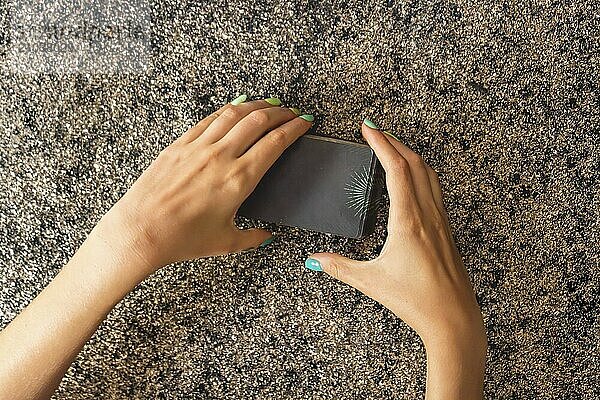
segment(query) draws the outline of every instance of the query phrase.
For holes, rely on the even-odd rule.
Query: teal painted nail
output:
[[[265,247],[271,243],[272,241],[273,243],[274,237],[272,236],[268,238],[259,245],[259,248],[261,248]]]
[[[280,99],[272,97],[264,99],[266,102],[274,106],[278,106],[282,104],[281,103]]]
[[[363,122],[366,125],[370,128],[378,130],[379,129],[377,125],[368,119],[366,117]]]
[[[304,114],[299,116],[299,118],[301,118],[305,120],[305,121],[312,122],[314,121],[314,116],[310,114]]]
[[[308,269],[315,271],[323,271],[321,264],[318,260],[312,258],[308,258],[305,262],[305,267]]]
[[[238,105],[246,101],[247,97],[247,95],[243,94],[231,101],[232,106],[233,105]]]

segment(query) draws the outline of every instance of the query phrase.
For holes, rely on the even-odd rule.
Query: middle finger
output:
[[[408,161],[411,171],[415,192],[419,201],[421,208],[429,206],[437,206],[435,202],[430,180],[427,169],[427,165],[424,161],[422,157],[413,151],[399,140],[396,136],[386,131],[384,132],[385,136],[388,140],[404,158]]]
[[[205,130],[194,142],[198,143],[209,144],[215,143],[225,136],[237,123],[253,111],[265,108],[275,107],[275,104],[279,105],[280,103],[278,99],[269,98],[269,99],[258,100],[235,105],[230,103],[223,111]]]
[[[265,108],[252,111],[235,125],[220,141],[236,158],[242,155],[267,132],[295,118],[296,114],[287,108],[275,107]]]
[[[261,138],[239,158],[245,164],[253,179],[257,184],[266,172],[292,143],[306,132],[312,125],[312,116],[305,115],[294,118],[282,125],[269,132]]]

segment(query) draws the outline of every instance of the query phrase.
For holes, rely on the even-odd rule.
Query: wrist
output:
[[[61,291],[67,293],[73,298],[94,299],[87,305],[97,310],[96,315],[104,315],[140,282],[153,272],[151,266],[135,249],[136,238],[117,229],[108,215],[99,222],[67,264],[52,283],[53,287],[62,287]]]
[[[454,347],[458,347],[470,344],[479,348],[487,348],[487,341],[485,329],[481,312],[477,305],[470,307],[465,307],[449,308],[440,316],[436,318],[434,323],[421,328],[418,333],[427,348],[435,349],[436,348],[450,345]]]
[[[152,255],[153,247],[148,235],[145,232],[130,221],[130,216],[119,207],[118,203],[105,214],[94,228],[88,237],[89,240],[97,244],[102,250],[108,258],[114,259],[119,266],[119,273],[138,277],[140,281],[154,272],[161,267]]]
[[[487,340],[483,323],[479,309],[471,315],[463,318],[456,318],[446,322],[442,327],[431,329],[426,332],[420,334],[422,340],[426,348],[433,348],[449,346],[459,347],[470,344],[479,347],[487,347]]]
[[[487,339],[485,333],[476,330],[469,332],[449,332],[425,339],[423,341],[428,357],[437,355],[443,353],[450,357],[457,359],[467,359],[469,358],[480,359],[485,356],[487,349]]]
[[[427,381],[426,400],[455,398],[466,399],[481,399],[483,395],[483,386],[487,348],[487,340],[482,323],[481,326],[476,325],[463,330],[458,329],[452,330],[445,330],[435,335],[428,336],[424,341],[427,357]]]

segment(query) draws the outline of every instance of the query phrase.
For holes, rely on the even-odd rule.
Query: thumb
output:
[[[335,253],[316,253],[309,257],[305,262],[305,268],[315,271],[322,271],[339,280],[354,287],[360,282],[364,268],[359,261],[353,260]]]
[[[253,229],[237,230],[234,249],[231,250],[235,252],[244,251],[248,251],[256,249],[260,247],[264,247],[271,243],[274,238],[272,233],[264,229],[252,228]]]

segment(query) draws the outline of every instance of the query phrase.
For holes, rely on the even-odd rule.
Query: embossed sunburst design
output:
[[[353,172],[348,181],[344,187],[347,197],[346,205],[351,209],[355,211],[355,216],[364,215],[369,208],[369,195],[371,191],[371,183],[369,177],[369,172],[364,165],[363,168]]]

